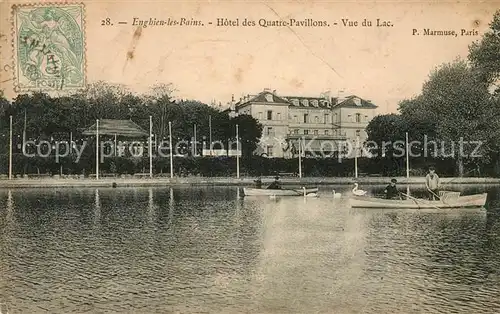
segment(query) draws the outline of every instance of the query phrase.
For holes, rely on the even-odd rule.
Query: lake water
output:
[[[354,210],[332,197],[332,187],[322,188],[319,198],[238,198],[237,188],[179,188],[21,189],[0,191],[0,312],[6,313],[382,313],[500,313],[500,189],[492,186],[471,187],[460,187],[466,194],[481,191],[489,191],[488,211],[408,212],[393,210]],[[346,195],[348,186],[335,188]],[[382,187],[373,187],[375,194]]]

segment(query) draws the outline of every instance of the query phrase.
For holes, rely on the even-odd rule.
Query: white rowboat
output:
[[[244,194],[246,196],[262,196],[260,195],[269,196],[304,196],[304,189],[269,189],[247,188],[243,188]],[[305,194],[312,194],[318,192],[318,188],[305,188]]]
[[[487,197],[487,193],[463,196],[460,196],[458,192],[446,192],[449,193],[454,193],[449,195],[451,197],[447,197],[446,193],[442,193],[442,200],[431,201],[429,200],[413,198],[404,200],[397,200],[376,198],[365,196],[354,196],[350,198],[351,208],[373,208],[396,209],[440,209],[463,208],[476,208],[485,206]]]

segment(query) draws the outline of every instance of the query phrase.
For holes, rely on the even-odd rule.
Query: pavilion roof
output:
[[[137,124],[131,120],[121,120],[107,119],[99,120],[99,135],[104,135],[113,136],[115,135],[124,137],[137,138],[148,137],[148,133]],[[96,123],[95,123],[87,129],[81,134],[85,135],[96,135]]]

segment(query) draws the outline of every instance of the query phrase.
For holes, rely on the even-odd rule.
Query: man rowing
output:
[[[435,168],[431,166],[430,168],[429,166],[429,172],[426,176],[426,178],[425,182],[429,197],[429,200],[434,200],[439,199],[439,187],[440,181],[439,177],[435,172]]]

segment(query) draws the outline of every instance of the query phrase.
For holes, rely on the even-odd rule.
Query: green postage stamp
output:
[[[59,90],[83,88],[86,83],[86,72],[84,17],[84,4],[75,3],[75,4],[25,5],[13,5],[13,44],[15,86],[17,91],[44,90]]]

